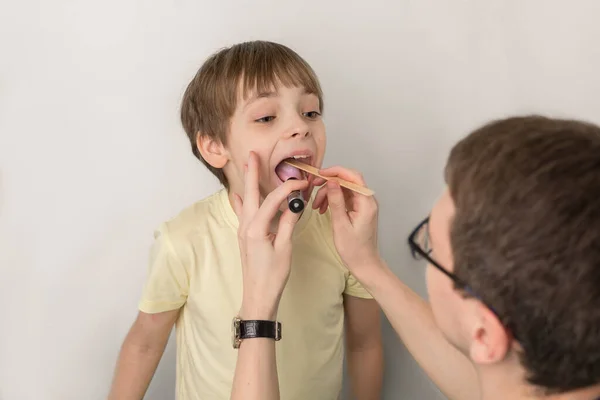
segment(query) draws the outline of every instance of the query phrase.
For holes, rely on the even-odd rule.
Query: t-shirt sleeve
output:
[[[346,277],[346,281],[344,293],[351,296],[356,297],[367,299],[372,299],[373,297],[371,295],[349,271]]]
[[[177,251],[171,239],[167,226],[164,224],[154,233],[155,239],[150,252],[149,261],[149,272],[138,307],[140,311],[147,313],[158,313],[178,309],[186,303],[189,286],[189,262],[185,262]]]

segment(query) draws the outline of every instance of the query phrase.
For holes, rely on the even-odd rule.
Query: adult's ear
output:
[[[504,326],[496,315],[486,306],[478,301],[475,310],[476,314],[471,333],[471,339],[470,356],[473,362],[480,364],[493,364],[502,361],[507,355],[511,347],[512,340],[512,336]]]
[[[220,140],[219,139],[197,133],[196,144],[201,155],[212,167],[221,169],[225,166],[229,159],[229,153]]]

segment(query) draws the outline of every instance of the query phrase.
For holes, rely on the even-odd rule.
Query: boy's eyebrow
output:
[[[248,107],[251,104],[259,99],[264,98],[276,97],[279,94],[275,91],[263,91],[265,92],[260,92],[250,97],[248,101],[246,103],[244,107],[244,109]]]

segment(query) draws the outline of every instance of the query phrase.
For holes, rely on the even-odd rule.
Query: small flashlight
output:
[[[304,203],[304,199],[301,191],[297,190],[290,193],[287,198],[288,204],[289,209],[294,213],[299,213],[303,211],[304,209],[305,204]],[[292,179],[297,179],[295,178],[289,178]]]

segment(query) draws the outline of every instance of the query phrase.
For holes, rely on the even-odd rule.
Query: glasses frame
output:
[[[408,237],[408,242],[413,258],[418,259],[417,255],[426,260],[433,266],[453,281],[459,289],[463,290],[474,297],[478,298],[480,297],[475,295],[469,285],[467,284],[454,274],[440,264],[431,257],[428,252],[423,249],[416,239],[416,236],[425,225],[429,223],[430,216],[428,216],[423,220],[421,221]]]

